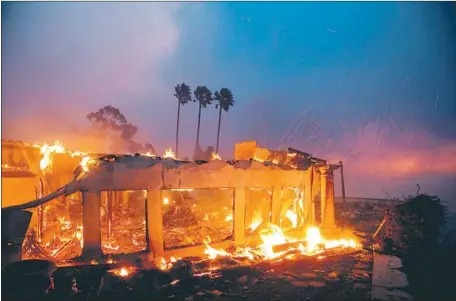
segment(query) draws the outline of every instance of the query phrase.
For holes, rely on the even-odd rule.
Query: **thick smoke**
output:
[[[7,6],[2,18],[3,72],[2,98],[4,111],[2,123],[2,133],[4,138],[34,142],[48,142],[58,139],[69,145],[88,145],[92,151],[101,151],[104,143],[93,143],[90,137],[86,115],[106,105],[117,106],[133,123],[137,123],[132,113],[132,107],[142,106],[155,102],[151,107],[160,108],[164,93],[169,94],[169,88],[163,84],[159,76],[162,62],[171,56],[178,44],[179,30],[176,23],[178,4],[168,3],[137,3],[133,5],[126,3],[14,3]],[[153,128],[155,124],[146,122],[137,125],[141,128]],[[155,120],[159,113],[151,109],[150,120]],[[153,140],[149,135],[144,135],[146,140]]]

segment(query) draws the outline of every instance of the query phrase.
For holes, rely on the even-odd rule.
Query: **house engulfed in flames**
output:
[[[176,159],[170,148],[162,158],[149,153],[132,156],[97,155],[66,151],[63,147],[40,146],[40,171],[37,172],[36,201],[18,204],[13,195],[2,195],[2,199],[11,199],[10,206],[5,210],[27,210],[33,213],[25,239],[21,242],[22,258],[46,258],[58,263],[78,260],[100,262],[111,256],[125,256],[165,262],[178,258],[201,255],[211,258],[219,256],[242,257],[252,259],[271,259],[286,255],[300,254],[315,255],[334,248],[359,248],[355,237],[348,231],[337,228],[335,219],[333,171],[340,166],[295,150],[273,151],[257,147],[255,141],[236,144],[234,161],[224,162],[216,153],[211,161],[188,162]]]

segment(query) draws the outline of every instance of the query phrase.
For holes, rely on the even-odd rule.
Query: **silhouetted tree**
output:
[[[420,194],[415,196],[406,198],[406,202],[396,207],[396,224],[400,227],[393,233],[394,243],[399,253],[406,255],[413,254],[417,252],[428,252],[434,249],[438,244],[439,239],[444,230],[445,222],[446,208],[438,197],[425,194]]]
[[[200,147],[199,146],[199,135],[200,129],[201,113],[201,109],[206,107],[211,104],[213,100],[212,93],[206,86],[198,86],[194,92],[195,100],[193,101],[198,102],[199,107],[198,120],[197,132],[196,143],[196,148]]]
[[[219,116],[218,127],[217,136],[216,151],[218,154],[219,148],[219,139],[220,135],[221,119],[222,109],[226,112],[228,112],[230,107],[234,105],[234,101],[232,93],[229,89],[225,88],[222,88],[219,93],[217,90],[214,94],[214,99],[218,102],[215,107],[219,109]]]
[[[392,224],[398,225],[392,228],[391,234],[396,251],[402,259],[409,283],[408,291],[420,300],[454,300],[454,272],[456,265],[454,254],[456,243],[454,234],[450,233],[445,236],[446,208],[438,197],[425,194],[419,194],[415,196],[410,196],[405,199],[405,203],[397,206],[392,217]]]
[[[112,141],[114,150],[115,152],[124,147],[127,147],[130,152],[138,152],[143,149],[142,145],[134,141],[133,138],[138,131],[138,127],[127,121],[126,117],[122,114],[118,108],[108,105],[95,112],[89,113],[87,117],[95,132],[104,137],[108,137]],[[154,149],[151,144],[147,144],[150,151]]]
[[[99,134],[109,138],[114,143],[113,147],[117,149],[119,147],[119,143],[128,143],[138,131],[137,127],[130,123],[120,111],[121,110],[109,105],[102,108],[95,112],[89,113],[87,116],[87,118],[92,125],[95,131]]]
[[[179,152],[179,144],[178,146],[179,138],[179,133],[180,111],[180,106],[183,105],[187,104],[191,99],[191,90],[189,86],[184,83],[175,86],[175,92],[174,96],[177,98],[178,102],[177,122],[176,131],[176,156],[178,156]]]

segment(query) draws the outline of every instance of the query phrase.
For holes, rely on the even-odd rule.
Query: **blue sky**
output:
[[[109,103],[116,106],[141,129],[137,139],[152,142],[158,150],[174,144],[176,104],[173,97],[173,86],[184,81],[192,86],[206,85],[213,90],[228,86],[234,93],[236,105],[222,120],[222,156],[231,158],[234,142],[253,138],[266,147],[294,146],[328,158],[342,158],[353,170],[351,178],[353,194],[373,194],[384,197],[382,190],[393,191],[399,194],[415,193],[416,181],[426,181],[421,186],[433,193],[443,193],[446,198],[456,198],[456,190],[448,184],[456,182],[456,157],[453,153],[456,134],[456,33],[454,4],[430,2],[281,2],[120,3],[2,3],[2,134],[7,138],[41,142],[58,139],[70,144],[81,140],[87,123],[83,116]],[[186,105],[182,111],[181,148],[191,155],[196,135],[197,105]],[[216,144],[217,110],[210,108],[203,111],[201,133],[204,146]],[[436,156],[443,159],[438,167],[427,166]],[[392,183],[386,181],[392,173],[399,177]],[[366,180],[364,191],[354,184]],[[23,126],[25,121],[34,123],[32,128]],[[377,162],[393,162],[386,167]],[[402,163],[404,157],[412,159]]]

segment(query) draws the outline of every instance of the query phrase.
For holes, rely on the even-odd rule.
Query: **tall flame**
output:
[[[40,150],[43,157],[40,161],[40,169],[44,172],[49,170],[52,165],[52,157],[54,153],[65,153],[65,147],[62,142],[58,141],[54,141],[54,145],[49,146],[49,145],[45,143],[41,148]]]
[[[56,153],[64,154],[68,154],[72,157],[82,157],[80,164],[84,172],[89,171],[89,164],[93,163],[93,158],[90,156],[88,156],[88,153],[79,151],[73,151],[67,150],[64,144],[60,141],[56,140],[53,145],[49,145],[45,142],[42,146],[36,145],[33,147],[39,147],[42,155],[40,162],[40,168],[42,172],[49,172],[52,166],[53,156]]]
[[[164,154],[163,157],[165,158],[169,158],[176,159],[176,155],[173,151],[171,147],[170,147],[166,149]]]

